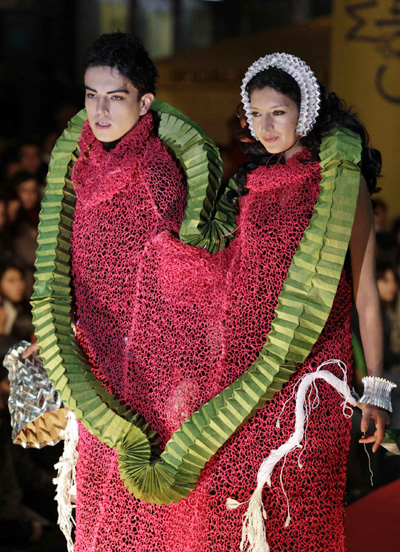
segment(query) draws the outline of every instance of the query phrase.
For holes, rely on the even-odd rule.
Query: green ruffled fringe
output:
[[[181,241],[199,247],[206,247],[208,251],[214,252],[225,247],[231,236],[224,236],[231,233],[235,227],[235,209],[233,204],[228,202],[217,202],[218,197],[221,193],[222,161],[218,149],[214,143],[201,128],[178,110],[167,104],[156,99],[152,104],[152,109],[160,119],[158,134],[160,138],[175,154],[184,170],[187,183],[187,204],[179,235]]]
[[[74,118],[54,149],[40,220],[35,291],[33,298],[35,328],[42,357],[50,378],[63,401],[89,431],[117,450],[121,477],[126,487],[137,497],[144,501],[167,504],[178,501],[192,490],[204,465],[241,425],[279,391],[295,370],[297,362],[303,362],[310,352],[327,320],[336,291],[349,241],[358,193],[360,149],[359,138],[349,132],[337,130],[321,144],[321,189],[313,216],[294,257],[282,290],[267,344],[263,347],[257,360],[239,379],[193,414],[172,436],[163,453],[159,454],[157,436],[141,418],[129,411],[110,395],[96,379],[80,353],[70,329],[70,296],[69,243],[75,198],[70,178],[70,173],[84,116],[82,112]],[[216,148],[197,126],[171,107],[158,101],[154,106],[160,119],[159,135],[174,151],[184,168],[188,181],[188,204],[181,230],[181,239],[199,246],[208,244],[211,251],[218,249],[223,235],[234,231],[234,209],[225,199],[216,208],[221,166]]]

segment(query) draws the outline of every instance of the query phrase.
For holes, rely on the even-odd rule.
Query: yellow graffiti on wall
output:
[[[336,0],[335,7],[333,31],[332,66],[331,88],[355,108],[368,130],[373,146],[381,150],[383,158],[383,177],[380,183],[383,189],[382,196],[389,204],[391,217],[400,215],[400,194],[399,190],[400,178],[400,6],[400,0]]]

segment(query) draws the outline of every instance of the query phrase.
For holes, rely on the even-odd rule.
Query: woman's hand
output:
[[[23,352],[22,358],[27,358],[32,354],[37,353],[39,352],[39,348],[37,344],[35,343],[27,347],[27,348],[24,353]]]
[[[378,407],[366,404],[363,409],[363,414],[361,422],[361,431],[365,434],[359,440],[359,442],[364,444],[369,443],[374,443],[372,450],[375,453],[378,449],[384,437],[385,429],[390,423],[390,418],[387,411]],[[368,430],[371,417],[374,421],[375,425],[375,429],[374,433],[366,434]]]

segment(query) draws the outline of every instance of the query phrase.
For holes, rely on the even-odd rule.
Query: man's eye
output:
[[[89,99],[91,99],[95,98],[95,94],[91,93],[86,93],[86,97]]]
[[[119,101],[124,99],[123,97],[118,95],[116,95],[112,96],[112,99],[115,100]]]

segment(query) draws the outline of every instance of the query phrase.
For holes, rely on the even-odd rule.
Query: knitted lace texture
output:
[[[312,215],[319,188],[319,164],[310,162],[307,152],[293,157],[284,165],[258,168],[248,179],[249,194],[241,198],[237,234],[229,248],[214,255],[181,243],[175,236],[183,214],[185,195],[181,174],[166,149],[151,132],[151,119],[146,116],[110,153],[104,152],[86,125],[80,144],[81,154],[73,174],[77,197],[72,240],[72,262],[76,304],[77,338],[101,381],[146,420],[160,434],[161,448],[186,418],[235,380],[253,363],[267,338],[277,300],[293,256]],[[76,552],[227,552],[239,549],[245,506],[232,511],[225,510],[228,496],[242,502],[250,498],[259,466],[269,452],[287,440],[294,428],[294,401],[289,401],[280,420],[281,429],[275,428],[276,420],[297,379],[329,358],[340,358],[351,367],[350,284],[343,272],[330,317],[309,358],[275,398],[238,430],[207,464],[189,497],[168,506],[140,502],[125,489],[118,474],[116,453],[80,426],[79,457],[77,469],[77,507]],[[290,498],[292,521],[285,529],[286,500],[281,491],[278,466],[272,478],[272,486],[264,491],[264,505],[268,516],[267,539],[273,552],[344,551],[343,498],[350,422],[343,417],[338,394],[323,382],[317,384],[321,406],[309,420],[306,448],[302,456],[303,470],[298,470],[298,451],[288,456],[284,472],[285,490]]]

